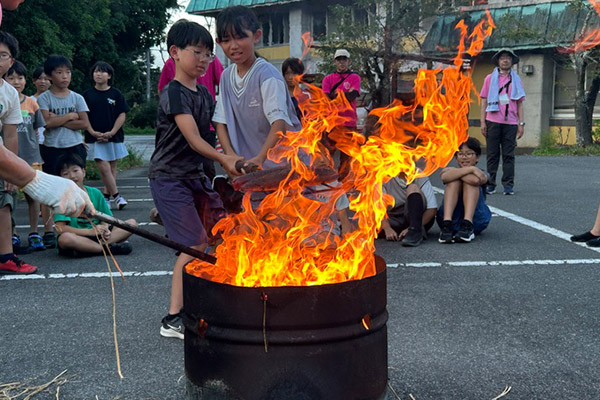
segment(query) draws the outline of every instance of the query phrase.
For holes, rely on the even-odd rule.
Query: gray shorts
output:
[[[5,188],[4,184],[4,180],[0,180],[0,208],[5,208],[3,207],[9,206],[12,210],[14,209],[15,201],[15,194],[6,191]]]

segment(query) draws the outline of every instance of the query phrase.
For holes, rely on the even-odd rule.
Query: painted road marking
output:
[[[393,269],[404,268],[431,268],[454,267],[477,267],[530,266],[567,265],[596,265],[600,264],[600,258],[594,259],[560,259],[554,260],[550,259],[530,260],[479,261],[453,261],[441,263],[434,262],[414,263],[391,263],[387,264],[387,268]],[[121,276],[119,272],[113,272],[110,274],[107,272],[85,272],[83,273],[62,273],[19,275],[0,275],[0,281],[21,280],[45,280],[60,279],[91,278],[107,278],[111,275],[116,278]],[[124,277],[143,277],[168,276],[172,275],[172,271],[158,271],[123,271]]]
[[[146,189],[150,187],[149,185],[137,185],[131,186],[118,185],[118,188],[121,189]],[[102,186],[91,186],[100,190],[104,187]]]
[[[488,206],[493,215],[503,217],[531,228],[545,233],[592,251],[599,252],[600,254],[600,248],[588,247],[585,243],[575,242],[571,242],[570,238],[572,235],[568,233],[520,216],[491,206],[488,203]],[[434,186],[434,191],[443,195],[443,189]]]

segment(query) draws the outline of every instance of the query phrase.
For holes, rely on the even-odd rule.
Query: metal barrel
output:
[[[184,273],[185,368],[187,380],[186,400],[283,400],[333,400],[376,400],[385,398],[387,383],[387,310],[385,261],[376,255],[377,274],[365,279],[316,286],[268,287],[239,287],[213,282]]]

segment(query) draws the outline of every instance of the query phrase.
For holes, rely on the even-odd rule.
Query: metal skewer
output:
[[[210,263],[215,265],[217,260],[214,256],[202,252],[193,248],[189,247],[165,237],[148,231],[111,216],[97,211],[93,216],[89,216],[90,219],[95,218],[101,221],[115,226],[159,244],[160,244]]]

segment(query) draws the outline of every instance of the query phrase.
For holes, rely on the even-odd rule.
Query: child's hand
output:
[[[386,238],[386,240],[391,241],[397,241],[400,239],[398,234],[397,233],[393,228],[389,227],[384,227],[384,231]]]
[[[69,116],[69,120],[79,120],[79,114],[74,112],[73,112],[66,114]]]
[[[220,162],[223,167],[230,176],[238,176],[242,175],[242,172],[238,171],[235,166],[236,162],[240,160],[244,160],[244,158],[240,156],[228,155],[223,155],[221,162]]]

